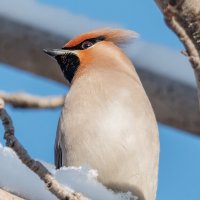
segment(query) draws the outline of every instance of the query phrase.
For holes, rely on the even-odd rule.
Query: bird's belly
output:
[[[71,159],[71,154],[76,154],[73,158],[76,162],[85,161],[83,160],[98,163],[109,158],[110,162],[114,161],[115,159],[118,160],[117,156],[124,154],[128,151],[134,151],[135,147],[138,143],[137,139],[138,135],[133,133],[138,131],[137,130],[136,122],[133,115],[130,110],[122,108],[118,105],[112,104],[109,107],[97,109],[94,111],[90,111],[81,109],[81,111],[75,110],[77,111],[69,112],[67,114],[67,118],[66,123],[65,130],[64,139],[69,148],[67,148],[69,161],[70,163]]]
[[[126,190],[125,186],[137,188],[145,184],[149,184],[148,180],[153,179],[157,179],[157,173],[154,167],[156,167],[158,158],[158,150],[154,146],[154,138],[152,136],[145,140],[145,137],[148,137],[146,132],[147,128],[143,121],[135,115],[133,110],[130,109],[130,106],[120,105],[116,102],[114,102],[109,106],[105,106],[105,108],[100,108],[92,111],[87,109],[76,110],[66,113],[67,117],[66,130],[65,128],[66,134],[63,135],[64,144],[62,148],[67,152],[63,158],[64,165],[69,166],[77,166],[86,165],[94,169],[97,169],[99,174],[99,180],[105,184],[113,188],[121,188],[122,190]],[[158,131],[156,130],[151,130],[149,134],[151,135],[153,131]]]

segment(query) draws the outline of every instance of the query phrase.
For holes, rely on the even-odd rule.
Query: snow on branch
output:
[[[5,131],[4,138],[6,141],[7,146],[8,146],[14,150],[21,161],[30,169],[37,174],[40,178],[46,185],[49,191],[53,193],[58,199],[63,200],[90,200],[81,194],[76,192],[71,192],[71,190],[65,186],[64,188],[53,176],[49,171],[42,163],[31,158],[30,156],[14,135],[14,129],[12,121],[6,110],[4,108],[4,104],[3,100],[0,100],[0,118],[2,121]]]
[[[14,107],[23,108],[56,108],[62,106],[64,103],[64,96],[46,96],[48,97],[35,96],[28,94],[20,92],[14,93],[9,93],[2,91],[0,91],[0,98],[2,98],[6,103],[10,104]]]
[[[199,105],[200,103],[200,5],[199,0],[155,0],[158,5],[162,11],[164,15],[166,23],[170,29],[172,29],[176,34],[182,42],[186,49],[186,53],[191,63],[195,73],[198,89]]]

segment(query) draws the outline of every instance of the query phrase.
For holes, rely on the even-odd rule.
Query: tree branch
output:
[[[81,194],[76,192],[71,192],[71,190],[65,186],[60,185],[58,181],[57,181],[44,165],[38,161],[36,161],[30,157],[30,156],[14,135],[14,129],[12,121],[10,117],[4,108],[4,105],[3,100],[0,100],[0,118],[2,121],[5,131],[4,138],[6,141],[6,145],[13,149],[16,153],[20,160],[30,169],[39,176],[41,180],[45,183],[49,191],[55,195],[58,199],[63,200],[90,200]]]
[[[25,200],[25,199],[16,195],[4,190],[5,189],[0,188],[0,195],[1,199],[6,200]]]
[[[176,34],[182,42],[186,49],[186,51],[195,73],[198,89],[198,93],[199,103],[200,105],[200,4],[199,0],[155,0],[158,5],[162,11],[164,15],[166,23],[170,29],[172,29]]]
[[[56,108],[62,106],[64,103],[64,96],[46,96],[48,97],[34,96],[29,94],[17,92],[18,93],[9,93],[2,91],[0,91],[0,98],[2,98],[5,102],[10,104],[14,107],[23,108]]]

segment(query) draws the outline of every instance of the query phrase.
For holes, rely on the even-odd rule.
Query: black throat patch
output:
[[[80,64],[80,59],[73,53],[65,53],[67,54],[56,56],[55,58],[60,66],[61,69],[66,79],[71,83],[72,80]]]

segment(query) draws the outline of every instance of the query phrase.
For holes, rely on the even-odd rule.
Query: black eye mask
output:
[[[71,83],[72,80],[80,64],[80,59],[75,54],[71,53],[67,53],[63,55],[59,55],[54,58],[57,60],[57,61],[66,79]]]
[[[105,37],[103,36],[98,36],[100,37],[87,39],[86,40],[75,46],[71,47],[64,47],[61,49],[70,50],[82,50],[86,49],[83,44],[87,41],[93,44],[93,45],[98,42],[105,40]]]

